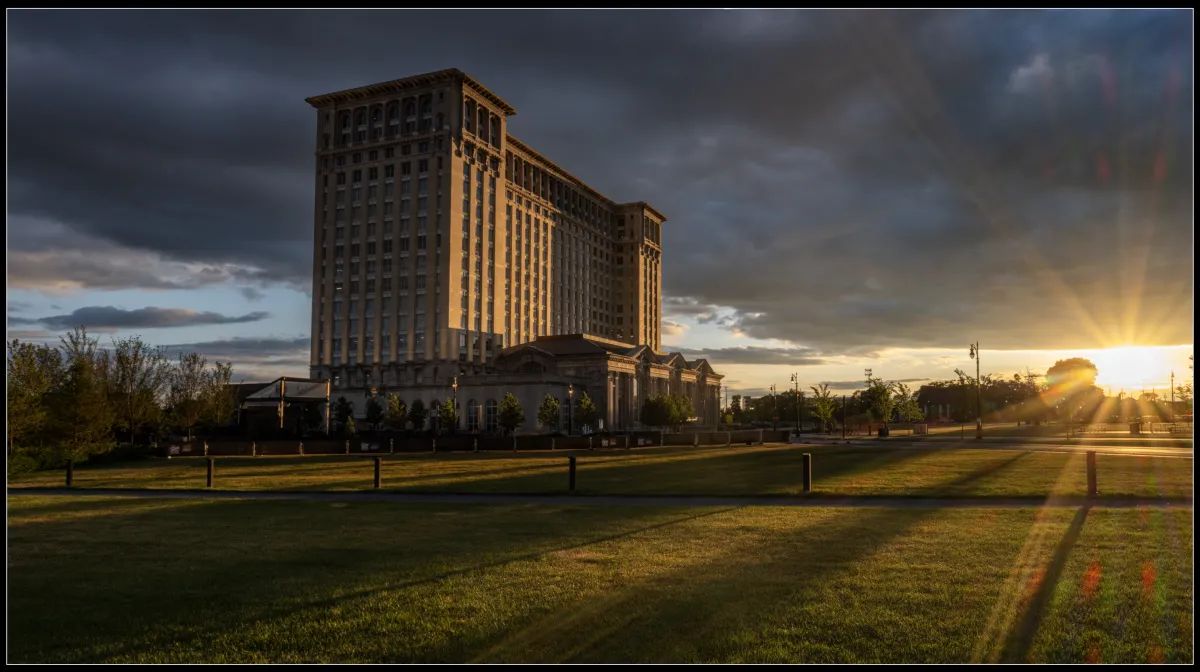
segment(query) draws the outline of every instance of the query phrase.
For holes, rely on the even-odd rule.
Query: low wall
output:
[[[250,441],[208,441],[205,454],[208,456],[250,456],[254,455],[254,442]]]

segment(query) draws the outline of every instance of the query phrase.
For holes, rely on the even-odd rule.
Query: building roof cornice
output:
[[[393,93],[400,93],[416,88],[456,81],[461,81],[464,87],[497,106],[508,116],[514,116],[517,112],[515,108],[469,75],[455,68],[454,68],[353,88],[306,98],[306,102],[315,108],[320,108],[330,104],[360,101]]]

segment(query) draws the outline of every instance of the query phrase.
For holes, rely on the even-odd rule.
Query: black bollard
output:
[[[376,456],[374,459],[374,488],[378,490],[381,486],[381,457]]]
[[[811,492],[812,486],[812,455],[808,453],[804,453],[802,462],[803,466],[802,472],[803,492],[807,494]]]
[[[206,487],[213,488],[215,465],[215,458],[209,457],[207,461]]]
[[[572,456],[569,459],[569,491],[575,491],[576,479],[576,457]]]
[[[73,461],[69,460],[66,467],[66,487],[73,487]]]
[[[1088,497],[1096,497],[1098,492],[1097,485],[1096,460],[1096,451],[1087,451],[1087,471],[1088,493]]]

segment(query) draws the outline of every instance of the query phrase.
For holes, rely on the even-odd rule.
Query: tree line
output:
[[[217,361],[211,365],[199,353],[182,353],[173,361],[164,347],[151,347],[138,336],[112,339],[110,347],[104,347],[81,326],[61,337],[58,346],[13,340],[7,343],[6,361],[8,416],[7,431],[9,472],[56,467],[112,451],[121,444],[132,445],[156,442],[173,432],[190,434],[200,428],[214,428],[228,424],[235,410],[234,389],[230,386],[231,364]]]
[[[363,417],[370,431],[386,430],[397,432],[437,432],[454,433],[458,431],[461,416],[452,398],[428,409],[420,399],[408,406],[396,393],[389,393],[382,402],[375,395],[367,399]],[[526,423],[525,411],[514,394],[506,393],[497,407],[496,427],[505,435],[510,435]],[[341,436],[354,436],[358,431],[354,418],[353,402],[340,396],[333,404],[331,419],[331,430]],[[548,393],[538,408],[536,416],[539,424],[555,431],[561,430],[561,402]],[[573,417],[577,427],[596,425],[599,415],[597,408],[587,392],[582,392],[574,402]],[[480,418],[480,431],[485,430],[486,418]],[[306,422],[312,429],[317,425]]]
[[[982,415],[986,421],[1020,421],[1038,423],[1052,420],[1097,423],[1131,421],[1148,417],[1163,419],[1192,414],[1192,383],[1190,379],[1175,387],[1175,406],[1151,391],[1135,397],[1124,395],[1108,396],[1095,383],[1099,371],[1095,364],[1086,358],[1071,358],[1056,361],[1044,374],[1029,370],[1006,377],[984,374],[977,378],[960,369],[954,369],[955,378],[926,383],[914,392],[905,383],[884,381],[867,372],[864,386],[844,397],[846,421],[850,423],[877,422],[913,422],[925,419],[926,414],[959,422],[974,421],[982,406]],[[815,421],[819,429],[828,430],[837,424],[843,411],[843,397],[835,396],[825,383],[811,387],[811,395],[795,389],[749,399],[735,394],[722,416],[726,423],[775,422],[787,426],[802,416],[806,425]]]

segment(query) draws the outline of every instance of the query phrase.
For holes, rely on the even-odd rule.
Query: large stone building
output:
[[[661,227],[666,218],[644,201],[617,204],[507,133],[508,120],[517,110],[465,73],[451,69],[308,98],[317,115],[316,134],[311,377],[331,381],[333,397],[346,396],[361,414],[366,395],[385,389],[403,392],[409,399],[444,400],[459,385],[490,385],[494,392],[476,394],[482,408],[527,373],[527,402],[568,385],[586,386],[613,428],[634,427],[633,412],[625,409],[676,369],[681,391],[695,383],[696,401],[707,400],[720,380],[705,363],[694,366],[661,352]],[[575,357],[587,351],[594,355],[587,366],[539,360],[540,371],[513,370],[505,364],[519,357]],[[580,352],[560,352],[568,341]]]

